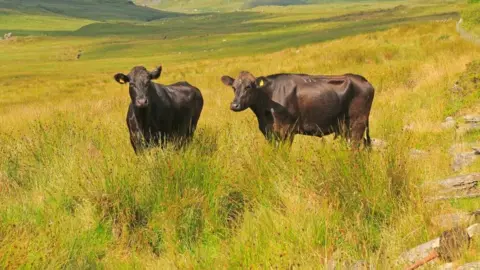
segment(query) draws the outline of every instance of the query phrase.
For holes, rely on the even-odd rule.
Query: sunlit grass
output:
[[[396,27],[390,30],[363,34],[317,44],[287,43],[278,52],[240,51],[242,43],[247,48],[261,47],[263,42],[249,44],[250,33],[235,33],[225,37],[237,48],[224,48],[224,55],[206,54],[194,47],[177,52],[177,46],[189,46],[181,42],[197,39],[193,37],[158,43],[145,36],[136,41],[123,37],[63,37],[25,38],[0,44],[0,81],[0,264],[4,268],[30,267],[41,268],[137,267],[142,268],[314,268],[325,267],[329,259],[334,258],[344,261],[367,260],[382,269],[392,268],[396,257],[407,249],[437,236],[442,231],[429,221],[433,215],[456,208],[473,209],[479,205],[476,201],[444,202],[431,205],[423,203],[423,196],[429,192],[419,188],[420,183],[451,176],[449,147],[463,139],[451,131],[438,128],[451,106],[450,88],[469,62],[478,58],[480,50],[455,34],[455,21],[445,23],[433,22]],[[358,73],[366,77],[377,89],[371,116],[371,136],[388,142],[385,149],[353,154],[342,141],[298,136],[291,148],[274,149],[266,143],[251,112],[233,113],[227,107],[233,96],[232,91],[221,84],[220,77],[226,74],[234,76],[241,70],[248,70],[257,76],[281,72],[324,74]],[[165,66],[160,82],[167,83],[186,80],[201,89],[205,103],[194,142],[183,151],[154,149],[137,157],[129,144],[125,116],[129,101],[128,90],[113,81],[113,73],[127,71],[134,65],[142,64],[151,68],[161,63]],[[85,58],[75,61],[74,56],[79,48],[88,48]],[[210,42],[200,43],[213,47],[223,43],[223,37],[214,37]],[[266,36],[289,32],[302,31],[294,27],[289,30],[267,31]],[[425,150],[428,155],[416,157],[410,155],[411,149]],[[479,248],[473,247],[464,260],[475,258]],[[460,173],[465,173],[480,169],[478,162]],[[109,47],[115,42],[129,44],[128,48]],[[403,131],[405,125],[413,125],[412,131]]]

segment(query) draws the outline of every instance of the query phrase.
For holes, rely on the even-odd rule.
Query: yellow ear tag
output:
[[[265,86],[264,85],[264,81],[262,80],[260,80],[259,85],[261,87]]]

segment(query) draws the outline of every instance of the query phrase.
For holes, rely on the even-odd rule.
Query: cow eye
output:
[[[249,85],[244,88],[247,90],[248,90],[252,88],[250,85]]]

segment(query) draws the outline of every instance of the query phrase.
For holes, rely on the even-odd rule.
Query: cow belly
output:
[[[299,133],[304,135],[317,136],[325,136],[334,133],[338,125],[334,125],[333,123],[330,125],[320,126],[314,123],[305,123],[307,124],[303,124],[301,129]]]
[[[304,112],[302,116],[301,133],[306,135],[321,136],[330,134],[335,132],[338,128],[338,123],[342,120],[340,110],[326,110],[315,109]]]

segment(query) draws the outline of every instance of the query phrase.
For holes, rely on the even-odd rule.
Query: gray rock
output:
[[[460,134],[464,134],[470,132],[474,132],[478,130],[480,130],[480,123],[469,122],[465,124],[462,124],[458,125],[458,128],[457,133]]]
[[[462,175],[454,177],[449,178],[439,181],[428,182],[424,184],[424,187],[433,191],[435,196],[425,199],[428,201],[445,200],[463,198],[474,198],[480,196],[480,189],[478,187],[480,180],[480,173],[471,173],[473,174]]]
[[[467,228],[467,230],[466,230],[470,238],[479,237],[480,237],[480,223],[476,223]]]
[[[465,115],[467,116],[464,116],[464,119],[466,123],[480,123],[480,116],[469,115]]]
[[[465,153],[460,153],[455,155],[452,165],[452,169],[457,172],[466,167],[471,165],[477,159],[478,155],[474,152],[467,152]]]
[[[449,149],[449,153],[452,155],[454,155],[458,153],[467,152],[470,150],[476,151],[472,148],[475,148],[479,146],[479,144],[477,143],[456,143],[458,144],[453,144]]]
[[[400,261],[404,263],[410,263],[408,264],[414,263],[419,260],[425,258],[431,252],[436,248],[440,247],[440,237],[439,237],[420,245],[408,251],[401,254],[400,257]]]

